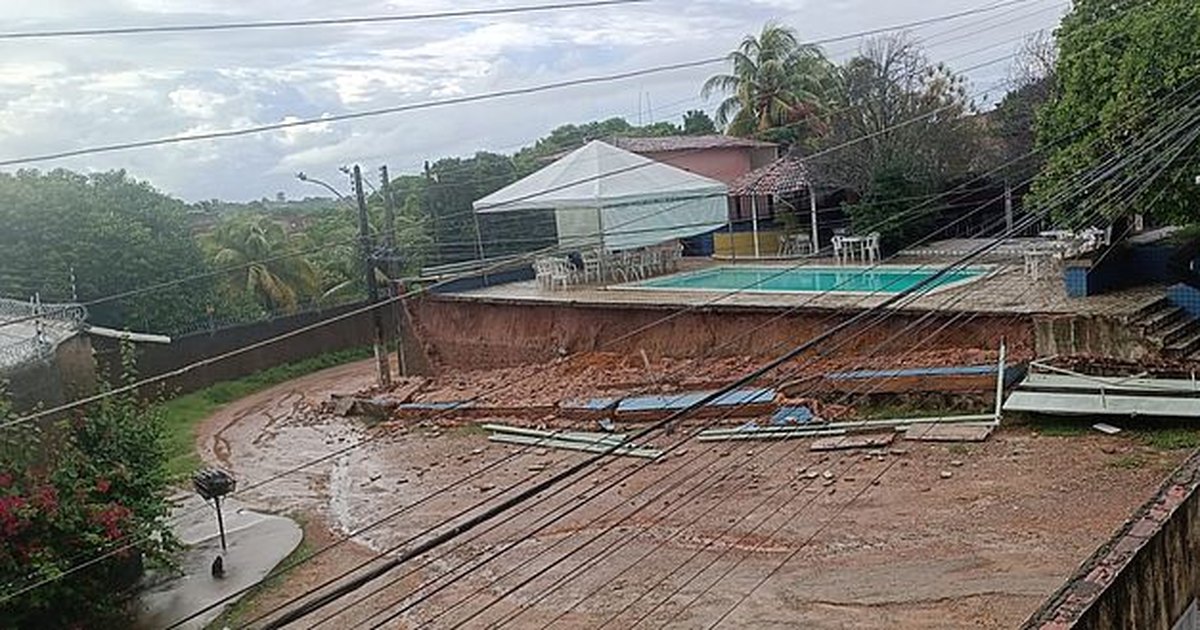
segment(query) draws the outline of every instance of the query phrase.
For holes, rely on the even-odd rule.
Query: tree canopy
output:
[[[71,301],[73,277],[78,300],[86,301],[208,271],[202,251],[190,232],[184,204],[119,171],[83,175],[63,170],[44,172],[26,170],[11,174],[0,173],[0,247],[0,289],[5,295],[28,297],[38,291],[44,301]],[[212,304],[215,279],[201,279],[184,286],[171,287],[92,306],[89,319],[95,324],[159,332],[194,320]]]
[[[701,95],[726,94],[716,109],[716,123],[731,135],[756,138],[790,144],[806,140],[821,132],[821,117],[827,105],[826,98],[835,69],[818,46],[800,44],[794,29],[775,22],[768,22],[759,34],[745,36],[738,48],[726,55],[731,67],[731,72],[712,76],[702,86]]]
[[[1200,90],[1200,5],[1193,0],[1157,0],[1151,3],[1134,0],[1077,0],[1056,33],[1059,55],[1055,68],[1057,86],[1050,101],[1038,114],[1037,144],[1048,153],[1047,166],[1035,185],[1035,195],[1045,201],[1107,156],[1152,131],[1156,125],[1193,103]],[[1135,211],[1146,212],[1166,221],[1194,221],[1200,218],[1200,192],[1194,184],[1197,150],[1195,142],[1136,196],[1116,204],[1101,204],[1097,209],[1111,216]],[[1106,190],[1093,188],[1065,205],[1074,206],[1096,202]]]

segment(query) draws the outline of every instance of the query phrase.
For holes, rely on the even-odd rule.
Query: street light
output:
[[[308,176],[305,172],[297,172],[296,177],[300,182],[312,183],[321,186],[333,193],[338,199],[348,204],[352,203],[345,196],[333,186],[322,180]]]

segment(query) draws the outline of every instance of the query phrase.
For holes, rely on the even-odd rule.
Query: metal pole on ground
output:
[[[377,306],[380,300],[377,280],[375,276],[376,262],[372,250],[366,200],[364,195],[361,171],[360,166],[354,165],[352,176],[358,208],[358,216],[361,250],[365,271],[366,287],[370,304]],[[386,335],[381,311],[378,307],[372,309],[373,339],[374,353],[377,365],[378,384],[382,387],[388,387],[391,383],[390,369],[386,347]]]
[[[396,348],[399,376],[408,376],[404,346],[403,321],[403,304],[395,299],[399,292],[395,283],[398,275],[397,256],[395,236],[395,203],[391,188],[388,167],[384,164],[380,167],[381,185],[381,192],[384,203],[384,216],[385,228],[384,232],[385,246],[387,251],[386,272],[388,279],[388,296],[393,300],[392,309],[396,338]]]

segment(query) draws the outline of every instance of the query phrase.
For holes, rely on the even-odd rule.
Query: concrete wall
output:
[[[14,410],[19,413],[60,405],[94,392],[97,378],[91,343],[86,335],[75,335],[62,342],[57,346],[53,355],[44,359],[29,362],[0,374],[0,381],[5,381],[5,388]]]
[[[486,302],[435,296],[414,301],[411,305],[416,331],[436,368],[490,368],[553,360],[562,354],[601,349],[619,352],[646,352],[650,357],[749,356],[772,357],[852,316],[849,312],[811,310],[780,315],[783,309],[715,307],[685,312],[661,323],[657,320],[677,312],[675,307],[656,306],[541,304],[496,301]],[[1030,320],[979,315],[965,325],[951,326],[924,347],[929,349],[974,348],[994,350],[1001,336],[1005,336],[1015,357],[1032,352],[1033,330]],[[883,325],[848,332],[838,339],[850,343],[837,351],[851,354],[867,351],[922,315],[915,312],[888,318]],[[614,344],[614,340],[651,323],[657,324],[633,337]],[[934,315],[921,331],[932,331],[944,320]],[[741,331],[757,330],[748,336],[740,336]]]
[[[1172,248],[1164,243],[1138,246],[1120,246],[1098,253],[1092,257],[1068,261],[1064,274],[1066,293],[1073,298],[1100,294],[1134,286],[1166,282],[1169,278],[1168,262]]]
[[[1167,291],[1167,296],[1171,303],[1184,310],[1193,318],[1200,318],[1200,289],[1186,284],[1180,283],[1169,287]]]
[[[199,366],[169,380],[160,388],[146,393],[152,395],[176,395],[201,389],[215,383],[239,378],[272,367],[309,358],[326,353],[372,345],[373,327],[370,312],[363,312],[265,346],[205,365]],[[363,304],[354,304],[317,312],[311,312],[176,338],[169,344],[139,344],[136,349],[139,375],[143,377],[157,375],[261,341],[357,310]],[[120,341],[97,338],[93,342],[96,346],[97,363],[102,374],[108,376],[120,373]],[[420,346],[410,334],[405,335],[406,357],[412,373],[423,373],[429,368]],[[392,307],[384,307],[384,325],[390,331],[395,331]],[[402,327],[409,333],[412,329],[410,323]]]
[[[1026,622],[1025,627],[1052,630],[1075,628],[1086,630],[1134,629],[1145,630],[1191,629],[1196,627],[1195,602],[1200,593],[1200,493],[1200,455],[1198,451],[1177,469],[1153,497],[1107,542]]]
[[[1136,361],[1156,356],[1159,349],[1132,327],[1119,318],[1100,315],[1068,315],[1036,315],[1033,320],[1037,356],[1072,355],[1089,355],[1110,357],[1123,360]]]

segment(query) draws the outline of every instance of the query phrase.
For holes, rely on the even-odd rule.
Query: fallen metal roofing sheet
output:
[[[1058,374],[1030,373],[1021,384],[1022,389],[1065,389],[1098,392],[1103,389],[1105,391],[1131,391],[1151,393],[1200,393],[1200,382],[1186,379],[1133,378],[1117,377],[1077,376]]]
[[[617,412],[625,412],[684,409],[698,403],[714,391],[696,391],[672,394],[632,397],[621,400],[617,407]],[[724,394],[706,404],[707,407],[722,407],[770,403],[774,401],[775,393],[774,389],[739,389]]]
[[[987,365],[940,367],[928,367],[897,369],[847,371],[827,374],[826,378],[839,380],[889,378],[912,376],[941,376],[994,374],[997,370],[997,364]]]
[[[1092,392],[1050,392],[1019,389],[1010,395],[1003,405],[1004,411],[1022,411],[1048,414],[1071,415],[1154,416],[1189,418],[1200,418],[1200,394],[1193,396],[1163,396],[1120,394]]]

